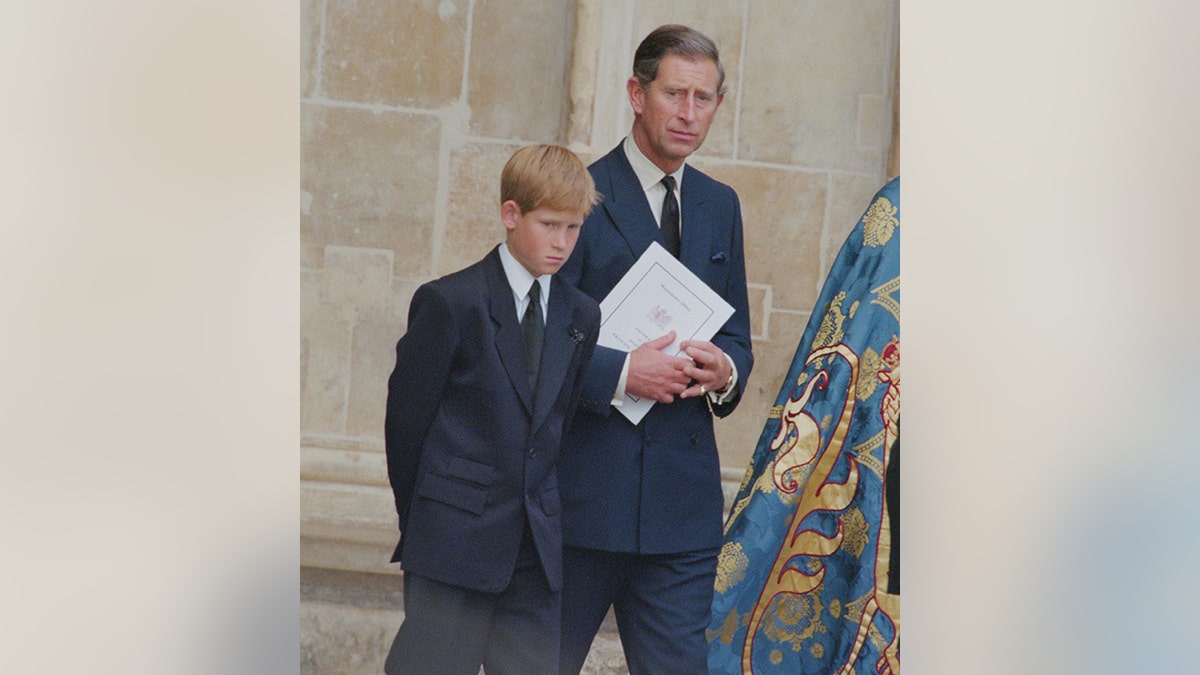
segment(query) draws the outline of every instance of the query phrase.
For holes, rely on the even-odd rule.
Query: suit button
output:
[[[531,447],[528,452],[529,455],[532,456],[536,454],[536,449],[532,447]]]

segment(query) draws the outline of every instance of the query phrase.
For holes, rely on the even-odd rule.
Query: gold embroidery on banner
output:
[[[879,196],[871,205],[863,216],[864,228],[864,246],[877,247],[887,244],[894,232],[895,228],[899,226],[899,220],[895,217],[898,210],[886,197]]]
[[[810,639],[815,632],[828,632],[822,621],[819,608],[827,558],[839,549],[860,558],[871,544],[868,521],[860,509],[849,509],[859,484],[861,465],[882,476],[899,418],[899,340],[895,338],[880,352],[863,361],[843,343],[813,350],[806,362],[806,371],[812,372],[810,365],[844,359],[850,366],[850,381],[856,383],[869,377],[888,387],[878,412],[883,418],[885,430],[852,449],[844,447],[859,396],[857,391],[847,392],[838,420],[828,415],[818,422],[803,410],[815,388],[829,382],[829,373],[822,368],[807,378],[803,390],[780,407],[780,427],[769,445],[775,456],[770,473],[770,485],[795,504],[781,548],[755,605],[741,620],[746,626],[746,637],[742,645],[742,671],[748,675],[755,672],[751,659],[755,639],[760,636],[777,643],[790,643],[797,652],[807,643],[811,654],[819,648]],[[881,673],[898,674],[898,614],[879,610],[881,604],[898,606],[898,598],[884,597],[879,582],[886,582],[887,551],[891,549],[886,522],[882,522],[879,543],[871,553],[875,560],[875,586],[860,598],[843,606],[834,599],[828,609],[830,616],[857,625],[854,643],[846,660],[830,671],[848,675],[856,671],[856,663],[868,638],[886,655],[874,666]],[[803,525],[806,517],[817,512],[838,512],[837,530],[831,537]],[[850,462],[843,483],[832,482],[832,472],[841,454]],[[890,644],[886,644],[876,620],[891,621],[897,632]],[[769,660],[776,664],[782,663],[782,653],[772,649]],[[768,487],[768,481],[760,479],[756,489]],[[872,453],[882,446],[882,461]]]
[[[814,574],[809,574],[793,565],[805,556],[826,557],[839,548],[843,535],[841,529],[831,537],[814,530],[801,528],[806,516],[819,511],[842,511],[850,505],[858,485],[858,464],[852,457],[845,482],[839,483],[829,481],[847,436],[855,405],[855,397],[851,395],[843,402],[842,413],[828,440],[808,462],[816,460],[805,483],[807,489],[797,492],[798,503],[791,516],[783,544],[752,613],[743,648],[742,671],[748,674],[754,671],[751,657],[755,640],[766,619],[769,608],[785,598],[797,601],[804,597],[819,603],[819,597],[812,592],[821,586],[825,571],[822,563]],[[817,349],[809,355],[809,362],[827,355],[835,355],[844,359],[851,367],[851,382],[858,376],[858,356],[844,344]],[[807,400],[803,392],[799,399],[790,399],[786,406],[785,419],[790,417],[794,429],[800,424],[811,427],[812,418],[802,412],[802,399]],[[791,435],[791,429],[785,424],[772,442],[771,448],[784,454],[793,451],[798,438]],[[823,370],[814,378],[814,382],[830,377]],[[785,442],[790,440],[792,445],[784,447]]]
[[[769,450],[775,454],[771,473],[774,483],[781,492],[795,493],[801,483],[792,474],[812,461],[818,449],[820,440],[820,432],[812,417],[803,411],[816,388],[825,384],[828,380],[828,374],[822,372],[803,389],[798,398],[789,400],[785,405],[781,417],[782,422],[778,431],[769,444]]]
[[[798,652],[803,648],[803,644],[817,633],[827,633],[828,629],[820,617],[824,608],[818,593],[804,595],[791,595],[785,594],[777,596],[774,603],[773,620],[763,628],[764,635],[778,644],[789,644],[794,652]]]
[[[869,525],[860,509],[854,508],[845,513],[841,520],[841,526],[845,533],[843,544],[843,549],[851,552],[856,558],[860,557],[868,542]]]
[[[706,630],[706,635],[709,642],[719,639],[724,645],[731,645],[737,630],[741,622],[740,621],[736,609],[733,609],[726,617],[722,624],[721,631]]]
[[[873,454],[874,450],[878,449],[883,447],[884,432],[882,431],[865,443],[852,449],[861,465],[870,470],[878,476],[882,477],[884,470],[883,462]]]
[[[872,304],[876,304],[885,308],[895,319],[898,323],[900,320],[900,303],[899,298],[892,296],[900,291],[900,278],[897,277],[869,291],[876,296],[871,301]]]
[[[724,593],[743,579],[748,566],[748,558],[743,551],[740,542],[726,542],[719,555],[716,573],[715,588],[718,593]]]
[[[860,374],[856,382],[856,394],[859,401],[865,401],[873,395],[879,384],[878,372],[884,367],[881,358],[878,353],[868,347],[861,356],[860,365]]]
[[[820,324],[815,334],[812,345],[814,349],[830,346],[841,342],[844,337],[843,325],[847,318],[848,314],[841,311],[847,293],[843,291],[835,295],[826,308]],[[856,309],[857,302],[853,305]]]
[[[751,500],[756,493],[769,494],[774,494],[777,490],[774,480],[774,471],[765,469],[754,482],[753,487],[748,493],[731,508],[729,516],[726,521],[724,531],[728,532],[730,528],[736,521],[740,513]],[[784,491],[777,496],[785,507],[794,502],[795,496]],[[803,481],[808,472],[802,466],[795,480]],[[746,481],[752,474],[747,471]]]
[[[810,652],[813,658],[820,659],[824,658],[824,646],[818,642],[814,642],[810,648]]]

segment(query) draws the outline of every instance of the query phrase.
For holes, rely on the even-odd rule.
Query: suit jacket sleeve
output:
[[[564,423],[563,436],[565,438],[579,406],[585,399],[584,390],[588,383],[587,376],[588,370],[594,362],[601,348],[597,346],[598,334],[600,322],[600,311],[594,300],[580,292],[579,296],[583,302],[587,303],[585,324],[586,328],[583,339],[583,349],[581,363],[584,364],[580,371],[580,377],[576,385],[573,389]],[[623,360],[625,352],[609,349],[620,354]],[[615,388],[615,379],[609,392]],[[605,405],[605,412],[611,406]]]
[[[730,248],[726,262],[730,267],[726,287],[718,290],[722,297],[735,308],[734,314],[712,339],[713,343],[724,351],[733,361],[737,369],[738,379],[735,393],[724,402],[712,406],[713,413],[719,417],[727,416],[737,407],[753,366],[744,248],[744,234],[739,202],[736,192],[727,187],[733,201],[733,213],[734,223]]]
[[[407,332],[398,342],[396,348],[396,365],[389,379],[385,421],[385,445],[389,480],[393,490],[400,528],[403,533],[413,492],[424,439],[439,406],[449,374],[459,337],[453,314],[446,298],[427,284],[418,289],[410,305]]]

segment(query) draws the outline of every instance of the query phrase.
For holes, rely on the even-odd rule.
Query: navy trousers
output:
[[[563,626],[560,675],[578,675],[586,658],[592,642],[610,607],[614,612],[630,675],[703,675],[707,673],[707,645],[705,632],[710,622],[718,549],[663,555],[646,555],[589,550],[567,546],[564,552],[564,584],[562,602]]]

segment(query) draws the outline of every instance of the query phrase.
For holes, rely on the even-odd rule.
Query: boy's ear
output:
[[[522,214],[519,205],[513,200],[505,200],[501,206],[501,217],[507,231],[511,231],[515,229],[517,220]]]

